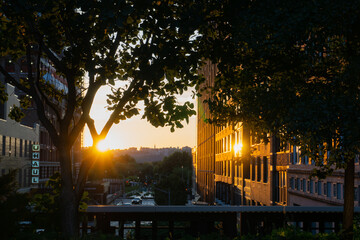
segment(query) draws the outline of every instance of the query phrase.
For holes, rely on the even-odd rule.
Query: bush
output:
[[[294,240],[335,240],[340,239],[338,235],[335,233],[323,233],[313,234],[310,232],[303,231],[300,229],[292,226],[288,226],[288,227],[276,229],[271,232],[271,234],[267,235],[262,235],[258,234],[254,235],[249,235],[238,237],[237,236],[236,240],[285,240],[289,239]]]

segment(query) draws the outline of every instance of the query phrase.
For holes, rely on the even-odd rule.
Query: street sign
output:
[[[38,184],[39,182],[39,178],[37,177],[32,177],[32,184]]]
[[[37,152],[40,151],[40,145],[38,144],[33,144],[32,146],[32,150],[33,152]]]
[[[39,166],[39,161],[37,160],[32,160],[32,167],[34,168],[38,168]]]
[[[32,171],[32,175],[34,176],[38,176],[39,174],[39,169],[37,168],[33,168]]]
[[[38,144],[33,144],[32,147],[31,162],[32,170],[31,183],[33,184],[37,184],[39,183],[40,163],[40,145]]]

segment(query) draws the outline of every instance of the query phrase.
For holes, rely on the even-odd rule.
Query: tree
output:
[[[21,102],[24,109],[31,100],[35,102],[37,114],[41,122],[48,132],[56,148],[61,168],[61,226],[65,237],[76,236],[78,232],[78,207],[88,172],[96,158],[87,159],[82,162],[78,177],[73,179],[70,152],[71,147],[86,124],[90,130],[95,145],[106,136],[112,125],[140,113],[137,104],[142,101],[145,106],[143,117],[156,127],[169,126],[172,131],[177,127],[182,127],[182,120],[188,121],[189,116],[196,114],[191,103],[178,104],[174,95],[182,93],[198,79],[197,72],[198,60],[196,42],[197,38],[193,34],[198,21],[200,6],[191,1],[146,1],[140,0],[118,1],[75,1],[71,0],[47,1],[20,0],[16,1],[2,1],[0,7],[1,33],[0,56],[11,58],[14,62],[21,61],[26,64],[27,74],[17,78],[7,72],[3,65],[0,70],[6,81],[28,95]],[[95,95],[100,87],[106,85],[114,86],[115,81],[121,81],[121,87],[114,88],[108,99],[108,108],[112,113],[103,129],[98,132],[89,114]],[[41,59],[48,59],[59,75],[63,77],[67,85],[67,91],[60,90],[43,79],[45,72],[41,64]],[[19,121],[22,116],[21,109],[13,107],[12,116]],[[56,116],[55,122],[46,115],[47,108]],[[4,91],[0,87],[2,99],[7,100]]]
[[[189,153],[182,151],[183,152],[178,151],[164,158],[161,162],[157,172],[159,179],[155,186],[154,190],[155,194],[155,200],[156,204],[161,205],[166,205],[170,204],[177,205],[182,205],[186,204],[187,200],[187,189],[191,187],[192,165],[192,157]],[[170,200],[168,199],[170,194]]]
[[[360,21],[357,15],[360,10],[359,1],[244,1],[213,2],[208,8],[208,24],[204,26],[200,32],[206,39],[203,46],[204,54],[216,64],[219,70],[213,89],[213,97],[207,101],[213,114],[212,122],[234,121],[245,122],[256,132],[265,133],[270,132],[300,147],[301,153],[316,160],[316,174],[322,178],[336,169],[345,169],[345,191],[343,228],[347,233],[351,233],[353,225],[354,191],[354,159],[359,154],[360,144],[359,114],[360,60],[360,33],[358,28]]]
[[[33,227],[38,228],[42,228],[47,231],[54,232],[60,232],[61,228],[61,215],[60,202],[61,180],[60,172],[56,172],[46,183],[46,189],[40,190],[38,192],[34,192],[30,202],[32,209],[31,220]],[[79,204],[79,212],[85,212],[87,208],[88,196],[88,192],[84,191],[82,195],[81,200]]]
[[[3,239],[7,239],[14,238],[16,233],[20,231],[20,222],[30,213],[28,209],[28,196],[24,194],[17,193],[18,188],[15,181],[16,171],[12,171],[7,174],[0,176],[0,211],[3,217],[0,221],[0,237]]]

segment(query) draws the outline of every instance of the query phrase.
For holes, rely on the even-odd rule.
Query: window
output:
[[[257,159],[257,181],[260,182],[261,180],[261,159],[259,156]]]
[[[252,162],[251,160],[252,166],[252,180],[255,181],[255,158],[252,158]]]
[[[290,179],[290,187],[293,191],[295,188],[294,178],[292,176]]]
[[[20,139],[20,157],[23,157],[23,139]]]
[[[318,193],[318,182],[315,182],[315,189],[314,187],[315,193]]]
[[[324,188],[324,195],[328,196],[327,195],[327,191],[328,189],[327,188],[327,184],[325,183],[323,184]]]
[[[3,136],[2,143],[2,155],[4,156],[6,152],[5,149],[6,151],[6,136]]]
[[[299,157],[300,153],[299,148],[298,146],[293,146],[293,163],[294,165],[299,163]]]
[[[268,162],[267,157],[264,157],[263,160],[263,182],[266,183],[268,182]]]
[[[16,158],[17,154],[17,138],[14,138],[14,144],[15,142],[14,151],[14,155]]]
[[[336,185],[337,189],[337,199],[339,199],[340,201],[341,197],[341,183],[337,183]]]
[[[11,137],[9,137],[9,156],[11,156],[11,148],[12,150],[11,141]]]
[[[25,150],[24,152],[24,156],[27,157],[28,155],[28,142],[26,139],[25,142],[24,150]]]
[[[321,195],[322,193],[322,181],[319,181],[318,184],[318,195]]]
[[[230,161],[227,161],[227,176],[230,176]]]
[[[300,182],[300,178],[297,178],[296,185],[296,189],[299,190],[300,190],[300,186],[301,186]]]
[[[303,179],[301,179],[300,182],[300,190],[301,190],[305,189],[302,187],[304,187],[303,183]]]
[[[307,183],[306,179],[303,179],[303,192],[306,192],[307,190]]]
[[[302,159],[302,163],[306,165],[310,164],[309,163],[309,161],[308,156],[303,156]]]
[[[333,197],[337,197],[337,189],[336,184],[333,184]]]
[[[331,197],[331,185],[333,185],[329,182],[327,182],[327,192],[326,196],[329,197]]]

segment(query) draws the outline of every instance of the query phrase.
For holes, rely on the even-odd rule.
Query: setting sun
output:
[[[97,150],[101,152],[105,152],[105,151],[109,150],[109,145],[108,145],[106,140],[102,140],[98,142],[96,146]]]

